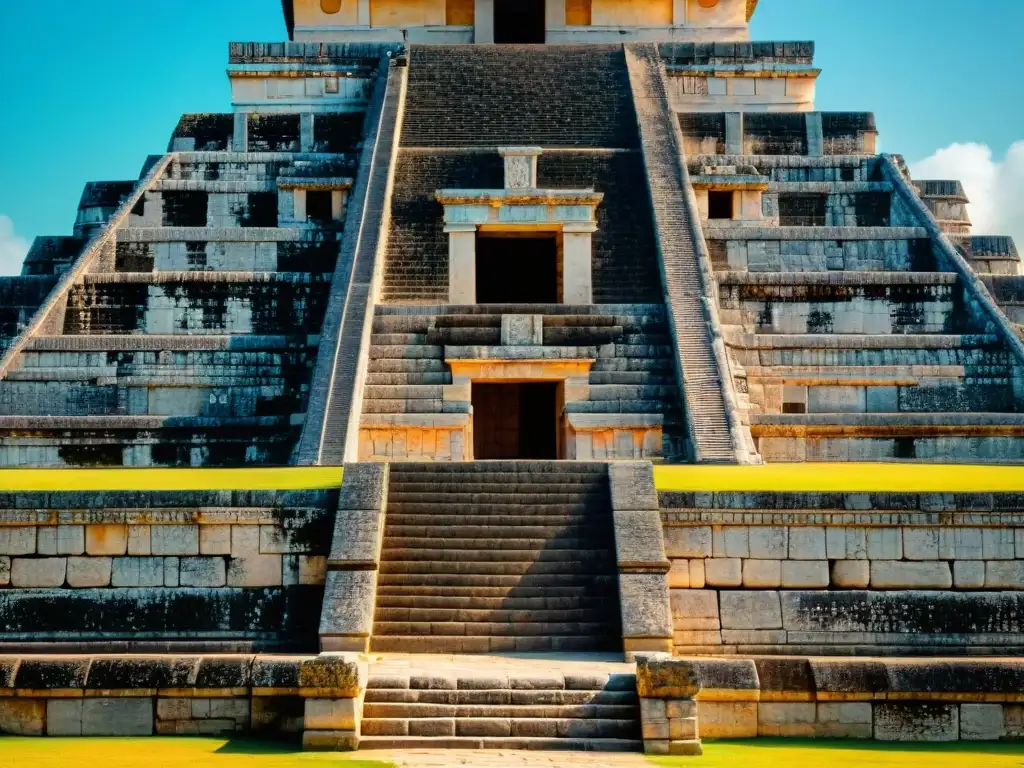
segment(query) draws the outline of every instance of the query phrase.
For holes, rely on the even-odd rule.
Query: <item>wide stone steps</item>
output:
[[[617,671],[627,665],[602,663],[585,656],[578,661],[560,663],[573,669],[564,671],[542,657],[509,661],[516,666],[508,670],[497,660],[473,666],[457,656],[453,660],[428,657],[414,667],[420,674],[399,674],[403,669],[388,669],[388,663],[372,668],[363,708],[361,745],[365,748],[481,748],[613,751],[641,751],[640,714],[634,674]],[[451,637],[469,647],[507,647],[511,637]],[[577,637],[525,638],[513,641],[524,648],[546,641],[571,651]],[[388,644],[399,646],[406,638],[388,637]]]
[[[391,472],[372,649],[379,651],[424,649],[436,652],[489,652],[499,650],[595,650],[621,647],[617,599],[617,573],[605,466],[571,462],[480,462],[471,464],[393,465]],[[527,604],[503,603],[509,598],[529,598]]]

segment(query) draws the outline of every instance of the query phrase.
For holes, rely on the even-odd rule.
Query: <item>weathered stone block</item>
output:
[[[659,509],[657,493],[655,489],[653,463],[640,461],[610,463],[608,467],[612,510],[655,510]]]
[[[358,748],[359,738],[355,731],[304,731],[302,741],[303,749],[307,751],[352,751]]]
[[[689,561],[682,559],[672,560],[669,571],[667,575],[668,583],[670,589],[685,589],[690,587],[689,565]]]
[[[742,560],[735,558],[716,558],[705,560],[705,581],[708,587],[734,587],[742,585]]]
[[[1017,590],[1024,589],[1024,560],[1004,561],[990,561],[985,563],[985,588],[990,589],[1013,589]]]
[[[758,729],[759,735],[770,736],[785,736],[808,735],[813,732],[813,727],[816,717],[816,704],[812,702],[761,702],[758,706]]]
[[[23,736],[38,736],[43,735],[45,728],[46,706],[45,700],[24,698],[0,698],[0,734]]]
[[[126,554],[128,543],[128,527],[124,525],[88,525],[85,529],[85,551],[92,556],[121,556]]]
[[[86,698],[82,704],[82,736],[147,736],[153,734],[154,722],[154,706],[152,698],[124,698],[110,699],[100,698],[92,699]]]
[[[48,736],[83,736],[83,724],[82,699],[48,699],[46,703],[46,732]]]
[[[111,586],[116,587],[156,587],[164,585],[164,558],[158,557],[125,557],[123,558],[115,558],[112,563]]]
[[[713,557],[718,558],[749,558],[749,537],[748,528],[744,526],[713,527]]]
[[[960,589],[979,589],[985,586],[986,576],[986,565],[984,561],[968,560],[958,560],[953,563],[953,578],[954,586]]]
[[[11,558],[5,555],[0,557],[0,586],[6,586],[10,584],[11,576]]]
[[[260,533],[259,526],[253,525],[233,525],[231,533],[231,556],[234,558],[241,558],[260,554]]]
[[[227,576],[228,586],[237,587],[253,587],[276,586],[282,584],[282,555],[251,555],[243,558],[231,559],[228,567]]]
[[[825,560],[827,556],[826,549],[825,529],[820,527],[797,526],[790,529],[789,534],[789,560]]]
[[[794,560],[786,560],[781,562],[781,569],[782,587],[787,588],[799,588],[810,589],[825,588],[829,586],[829,563],[825,560],[806,561]]]
[[[831,582],[833,586],[843,588],[867,588],[870,582],[870,565],[868,560],[839,560],[832,563],[831,572]]]
[[[67,561],[66,579],[68,586],[77,588],[100,587],[110,586],[111,578],[112,560],[108,557],[69,557]]]
[[[1003,738],[1008,734],[1004,720],[1004,709],[1002,704],[988,704],[966,703],[960,705],[960,739],[967,741],[995,741]]]
[[[327,558],[322,556],[312,556],[300,555],[298,558],[298,583],[302,585],[319,585],[325,582],[327,570]]]
[[[130,525],[128,528],[128,537],[127,554],[137,556],[146,556],[152,554],[151,541],[151,526],[147,525]]]
[[[382,541],[384,514],[382,509],[355,510],[341,508],[336,514],[329,563],[342,567],[373,567],[379,562]]]
[[[82,555],[85,551],[85,527],[81,525],[60,525],[56,527],[56,546],[58,555]]]
[[[915,702],[909,703],[895,703],[881,702],[874,705],[874,738],[880,741],[933,742],[957,741],[959,737],[959,705],[951,704]]]
[[[708,526],[700,526],[698,527],[665,527],[664,532],[665,547],[667,556],[671,558],[699,558],[712,557],[712,529]]]
[[[153,555],[174,556],[199,555],[199,525],[156,525],[151,527],[151,550]]]
[[[15,556],[31,555],[36,553],[36,527],[0,527],[0,555]]]
[[[900,589],[933,588],[947,589],[952,587],[952,575],[947,562],[898,562],[880,560],[871,562],[871,586],[876,589]]]
[[[381,509],[385,508],[388,481],[387,464],[365,463],[347,464],[344,469],[344,478],[339,497],[338,508],[343,509],[363,510],[370,509]]]
[[[867,557],[871,560],[900,560],[903,556],[902,530],[898,528],[872,528],[867,530]]]
[[[231,525],[202,525],[199,530],[199,550],[201,555],[229,555],[231,551]]]
[[[658,510],[636,511],[614,510],[613,516],[616,553],[619,567],[662,567],[667,561],[660,517]]]
[[[939,528],[904,528],[902,536],[903,540],[904,556],[910,560],[935,560],[939,558]]]
[[[782,585],[782,566],[780,560],[758,560],[748,559],[743,561],[743,586],[753,588],[777,588]]]
[[[690,587],[694,589],[703,589],[706,585],[706,568],[704,559],[691,559],[689,562],[689,567]]]
[[[191,700],[186,698],[162,698],[157,700],[156,711],[158,720],[187,720],[191,718]]]
[[[11,576],[11,586],[17,588],[32,588],[59,587],[64,584],[67,566],[67,558],[48,557],[32,559],[24,558],[15,558],[12,565]]]
[[[356,730],[356,699],[305,699],[305,726],[307,730]]]
[[[789,542],[788,528],[781,526],[751,526],[749,530],[749,551],[751,559],[768,560],[781,560],[787,557]]]
[[[723,591],[719,593],[722,629],[779,629],[783,628],[779,591],[754,592]]]
[[[687,660],[651,657],[640,657],[637,663],[637,690],[642,700],[688,699],[694,697],[701,689],[697,670],[693,663]],[[651,719],[668,718],[662,700],[662,704],[648,704]]]
[[[327,573],[325,591],[319,631],[321,637],[369,637],[372,627],[375,603],[377,574],[373,571],[331,571]]]
[[[672,619],[669,602],[669,594],[666,576],[662,573],[622,573],[619,577],[619,588],[623,638],[671,638],[673,633]]]
[[[702,738],[753,738],[757,736],[758,728],[758,704],[752,701],[740,702],[698,701],[698,721]]]
[[[179,568],[179,584],[183,587],[221,587],[226,585],[226,571],[224,557],[186,557],[180,559]]]

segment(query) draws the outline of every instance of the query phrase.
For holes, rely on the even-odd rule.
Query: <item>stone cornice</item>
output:
[[[506,205],[583,205],[598,206],[603,200],[605,195],[589,190],[545,190],[541,189],[527,190],[489,190],[450,189],[437,191],[434,198],[443,205],[489,205],[495,207]]]

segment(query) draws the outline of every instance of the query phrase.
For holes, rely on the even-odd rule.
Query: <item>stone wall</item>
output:
[[[671,660],[654,657],[639,660],[637,678],[647,751],[658,752],[656,715],[665,710],[665,699],[696,699],[696,722],[680,722],[687,734],[695,733],[697,723],[701,738],[806,737],[909,742],[936,742],[1016,740],[1024,737],[1024,709],[1018,700],[1022,666],[1018,661],[914,660],[769,658],[729,661],[691,658]],[[674,706],[677,719],[688,713],[684,701]]]
[[[0,643],[9,647],[45,642],[80,643],[115,641],[152,647],[169,642],[212,643],[217,646],[245,641],[264,647],[316,648],[316,631],[324,580],[336,492],[310,492],[26,493],[5,495],[0,517]]]
[[[1024,598],[1024,529],[1018,529],[1020,496],[1008,494],[703,494],[661,493],[660,499],[667,557],[673,562],[670,574],[676,653],[906,653],[991,654],[1014,653],[1024,646],[1024,626],[1017,617]]]
[[[312,657],[164,655],[151,657],[113,656],[0,656],[0,735],[69,737],[88,736],[184,736],[247,734],[302,740],[306,749],[351,749],[357,746],[363,694],[366,683],[366,665],[349,656]]]
[[[651,214],[641,155],[631,152],[546,152],[539,158],[538,185],[542,188],[593,189],[605,196],[597,211],[598,230],[593,234],[593,295],[596,303],[659,303],[662,297],[650,221]],[[405,150],[400,155],[396,176],[382,298],[386,302],[443,304],[448,302],[448,237],[443,231],[443,208],[433,197],[439,189],[499,189],[503,187],[502,159],[494,152]]]

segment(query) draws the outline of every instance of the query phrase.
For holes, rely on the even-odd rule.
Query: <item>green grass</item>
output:
[[[704,756],[700,758],[668,757],[651,758],[651,762],[660,766],[695,768],[801,768],[805,766],[817,768],[861,767],[866,768],[1017,768],[1024,765],[1024,743],[992,742],[959,742],[943,744],[910,744],[867,741],[778,739],[760,738],[752,741],[704,741]]]
[[[300,745],[280,742],[240,739],[174,737],[124,738],[38,738],[0,737],[0,766],[15,768],[66,768],[71,765],[89,768],[241,768],[325,768],[332,766],[343,768],[393,768],[392,764],[358,759],[357,753],[303,753]]]

